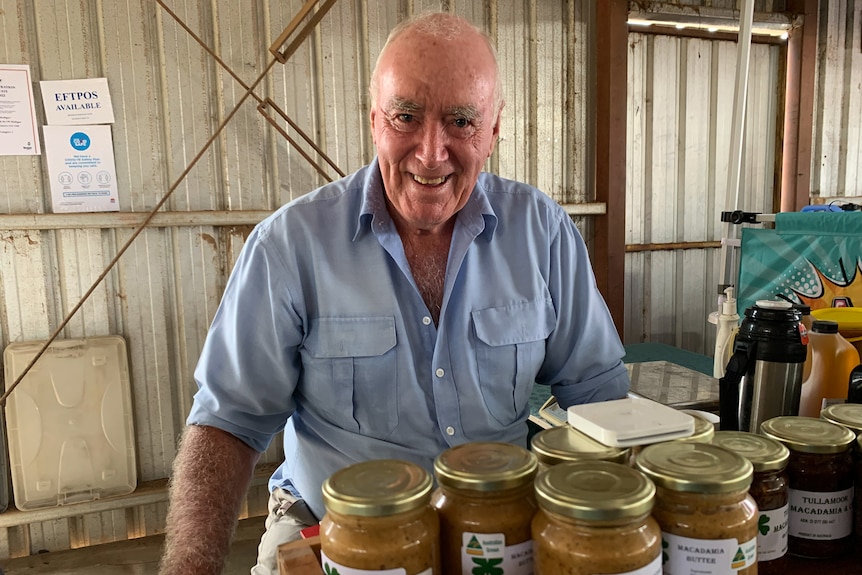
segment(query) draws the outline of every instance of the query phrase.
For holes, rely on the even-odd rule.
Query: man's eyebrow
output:
[[[412,113],[418,112],[422,107],[416,102],[395,96],[394,96],[388,100],[387,110]]]
[[[449,115],[474,121],[481,117],[480,111],[474,105],[466,105],[464,106],[454,106],[447,109],[448,116]]]

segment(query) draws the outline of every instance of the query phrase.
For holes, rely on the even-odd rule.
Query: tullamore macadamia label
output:
[[[664,575],[733,575],[755,564],[757,559],[757,538],[739,543],[736,538],[712,540],[695,539],[662,532],[664,552]]]
[[[805,539],[826,540],[834,540],[841,539],[850,535],[852,531],[853,507],[853,487],[845,490],[833,492],[816,492],[793,489],[789,489],[790,519],[789,535]]]

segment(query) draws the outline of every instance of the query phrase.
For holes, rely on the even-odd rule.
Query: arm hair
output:
[[[165,545],[159,571],[160,575],[214,575],[222,572],[236,526],[242,500],[247,491],[255,464],[260,454],[233,435],[214,427],[191,425],[185,429],[174,464],[170,484]]]

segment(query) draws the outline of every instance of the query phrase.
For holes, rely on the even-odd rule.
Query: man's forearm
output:
[[[219,429],[202,426],[189,426],[185,430],[173,468],[173,473],[170,483],[170,500],[167,520],[165,548],[160,569],[160,575],[215,575],[222,571],[236,524],[242,499],[246,494],[252,473],[259,454],[237,438]]]

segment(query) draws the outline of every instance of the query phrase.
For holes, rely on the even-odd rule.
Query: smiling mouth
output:
[[[413,180],[423,185],[439,185],[444,183],[448,178],[448,176],[444,176],[436,178],[429,178],[427,179],[413,173]]]

